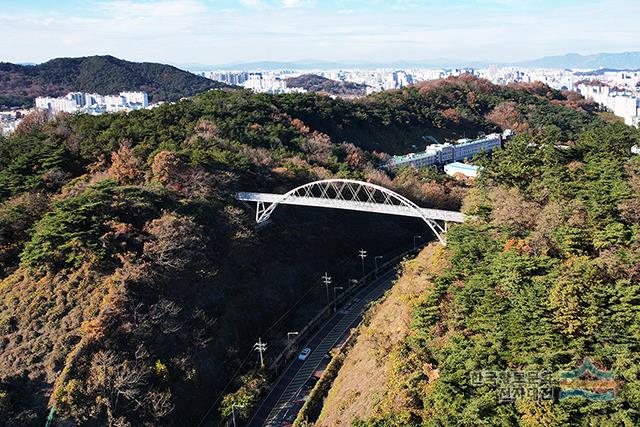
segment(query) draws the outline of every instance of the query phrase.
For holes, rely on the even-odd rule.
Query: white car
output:
[[[308,357],[311,352],[311,350],[308,346],[301,351],[301,352],[298,357],[298,359],[304,361]]]

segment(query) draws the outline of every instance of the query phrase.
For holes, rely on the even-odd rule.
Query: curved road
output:
[[[395,268],[382,275],[366,287],[355,294],[354,298],[330,318],[315,335],[310,338],[301,348],[308,347],[312,350],[309,356],[304,361],[300,361],[297,357],[287,366],[266,397],[261,401],[260,405],[247,425],[252,427],[269,426],[288,426],[292,424],[312,387],[311,378],[316,370],[323,370],[328,362],[324,356],[334,348],[339,347],[343,343],[351,329],[359,324],[366,308],[370,302],[380,298],[391,285],[396,275]]]

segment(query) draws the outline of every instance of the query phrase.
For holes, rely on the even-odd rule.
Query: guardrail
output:
[[[320,379],[314,386],[297,415],[293,425],[294,427],[310,425],[309,420],[312,417],[314,422],[318,417],[322,408],[322,404],[346,358],[347,353],[355,344],[358,335],[363,323],[361,322],[356,328],[352,329],[346,340],[338,349],[337,353],[332,358],[323,373]],[[297,392],[299,394],[300,388]]]
[[[377,269],[370,271],[361,278],[353,285],[332,302],[323,307],[317,315],[309,321],[292,342],[283,351],[278,354],[272,362],[268,365],[267,370],[273,372],[277,375],[280,367],[290,362],[296,352],[291,350],[297,348],[297,344],[311,331],[315,331],[319,324],[320,320],[331,315],[334,307],[336,308],[342,304],[347,298],[351,298],[354,292],[358,292],[373,283],[380,273],[384,273],[397,264],[399,260],[410,254],[418,252],[430,242],[424,244],[418,245],[414,248],[405,251],[395,256],[380,264]],[[227,419],[225,425],[228,427],[231,421]]]
[[[299,333],[283,351],[277,355],[273,361],[269,364],[268,369],[277,373],[280,367],[290,361],[291,357],[294,353],[291,349],[296,348],[296,344],[304,338],[309,331],[314,330],[320,320],[332,314],[335,307],[341,304],[355,292],[359,291],[374,282],[379,273],[388,271],[390,267],[395,266],[397,262],[409,254],[418,252],[424,245],[420,245],[414,249],[408,250],[380,264],[377,269],[366,274],[352,286],[342,292],[336,300],[328,304],[299,331]]]

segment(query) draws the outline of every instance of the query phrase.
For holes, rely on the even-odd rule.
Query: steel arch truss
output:
[[[426,223],[442,244],[446,244],[444,236],[445,230],[421,208],[405,197],[395,192],[381,186],[366,182],[347,179],[330,179],[312,182],[293,189],[270,202],[257,200],[256,221],[262,223],[268,220],[278,205],[283,204],[291,204],[363,211],[418,217]]]

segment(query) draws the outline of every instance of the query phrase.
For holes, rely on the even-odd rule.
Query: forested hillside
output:
[[[331,177],[361,178],[396,190],[422,205],[457,209],[470,188],[431,170],[404,169],[392,174],[379,169],[386,154],[424,144],[423,135],[457,136],[517,127],[523,138],[499,156],[495,167],[487,166],[487,184],[467,197],[467,207],[482,219],[500,211],[491,204],[533,200],[528,214],[545,211],[552,196],[570,219],[573,212],[565,201],[581,197],[586,227],[569,243],[564,235],[550,242],[545,261],[580,256],[584,262],[632,239],[637,231],[618,211],[619,203],[629,203],[631,172],[621,157],[634,133],[621,127],[605,128],[590,104],[542,86],[501,88],[467,76],[348,101],[310,94],[275,96],[239,91],[213,91],[170,105],[124,114],[58,116],[52,120],[38,114],[26,118],[13,136],[0,140],[0,420],[15,426],[43,425],[48,403],[55,403],[58,420],[80,425],[197,425],[242,362],[252,355],[251,348],[258,335],[270,342],[273,356],[286,337],[283,332],[313,316],[323,299],[323,290],[314,280],[329,268],[336,279],[346,280],[360,268],[355,252],[362,246],[377,254],[408,244],[421,226],[416,221],[341,212],[279,208],[270,225],[260,230],[253,229],[253,210],[232,199],[238,190],[283,192],[309,180]],[[490,266],[492,259],[516,254],[495,249],[509,238],[510,222],[494,224],[488,220],[451,231],[452,274],[461,281],[465,277],[456,263],[475,259],[478,267]],[[260,382],[247,375],[227,392],[243,386],[256,393]],[[302,291],[311,293],[314,302],[290,311]],[[609,163],[588,162],[606,137],[603,151]],[[493,183],[520,188],[508,191],[494,195]],[[598,210],[595,200],[612,201],[612,209]],[[549,262],[548,268],[563,272],[564,260]],[[567,152],[553,148],[556,140],[571,147]],[[551,165],[567,175],[560,178],[548,172]],[[610,170],[609,181],[592,181]],[[515,234],[525,240],[528,227]],[[257,364],[242,365],[244,374]],[[606,233],[591,233],[606,224]],[[416,346],[420,358],[427,350]],[[477,267],[464,274],[484,272]]]
[[[279,103],[287,113],[302,120],[306,125],[330,135],[335,140],[352,142],[365,150],[397,154],[421,150],[431,142],[424,137],[431,136],[440,141],[487,133],[500,129],[510,129],[523,133],[539,133],[543,131],[557,130],[559,139],[565,142],[573,140],[581,129],[603,123],[594,113],[596,106],[575,93],[555,91],[544,85],[536,83],[526,87],[507,87],[493,85],[489,82],[466,75],[461,77],[426,82],[400,90],[380,92],[352,101],[339,99],[335,100],[325,96],[313,97],[301,94],[294,94],[279,98]]]
[[[318,425],[399,426],[411,425],[630,426],[640,424],[640,223],[640,156],[631,156],[630,147],[640,142],[639,131],[617,123],[580,132],[569,146],[562,144],[558,131],[538,136],[521,135],[485,162],[481,178],[464,199],[463,210],[476,219],[449,229],[446,250],[426,252],[406,266],[400,284],[412,292],[402,305],[411,312],[400,332],[388,329],[375,319],[393,308],[385,301],[345,362],[325,405]],[[560,395],[560,373],[577,369],[587,356],[615,379],[615,399],[598,401]],[[556,400],[539,389],[529,373],[550,372]],[[502,372],[522,372],[524,376],[517,385],[500,376]],[[478,382],[478,372],[493,372],[495,376]],[[519,384],[527,384],[524,394],[518,394]],[[361,366],[374,365],[364,374]],[[608,386],[595,391],[603,393],[612,388]],[[371,394],[361,384],[370,384]]]
[[[130,62],[110,56],[92,56],[79,58],[59,58],[37,65],[19,65],[8,63],[0,63],[0,108],[23,107],[33,106],[34,99],[39,96],[62,96],[71,91],[80,91],[103,94],[116,94],[122,91],[146,91],[149,95],[150,101],[176,101],[182,97],[191,96],[212,89],[225,87],[225,85],[164,64]]]

